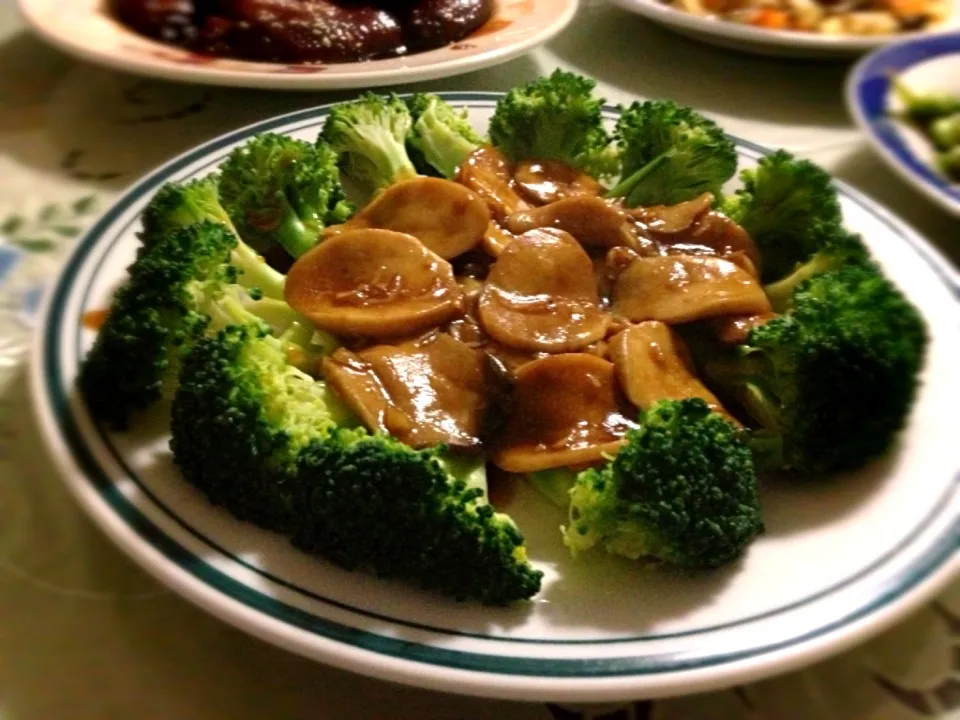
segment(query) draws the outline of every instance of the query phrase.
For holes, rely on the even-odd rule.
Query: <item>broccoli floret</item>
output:
[[[233,151],[221,167],[220,198],[241,236],[254,247],[267,248],[276,241],[293,257],[297,258],[315,245],[324,227],[346,221],[353,212],[353,206],[346,200],[341,186],[336,154],[325,141],[313,144],[278,134],[266,133],[257,136]]]
[[[847,231],[838,223],[818,224],[810,229],[811,246],[818,248],[811,258],[787,276],[773,283],[766,285],[764,289],[775,312],[785,312],[797,287],[805,281],[813,277],[849,264],[867,264],[871,262],[869,253],[860,236]]]
[[[642,103],[636,102],[627,108],[621,107],[615,133],[621,156],[622,180],[608,193],[612,197],[624,197],[628,206],[670,205],[689,200],[705,192],[719,196],[723,186],[736,172],[737,154],[734,144],[715,123],[692,110],[669,101],[652,101]]]
[[[255,327],[232,327],[200,342],[185,360],[173,408],[171,448],[185,478],[235,515],[289,536],[296,546],[350,569],[370,569],[380,575],[399,578],[462,599],[476,599],[500,605],[536,594],[542,575],[528,564],[521,535],[510,519],[488,506],[473,472],[467,472],[469,482],[454,477],[446,470],[459,465],[441,461],[440,449],[416,451],[389,437],[369,434],[338,409],[337,399],[320,383],[289,366],[275,341]]]
[[[618,169],[618,159],[609,134],[604,127],[602,113],[603,99],[593,97],[595,81],[558,69],[549,76],[512,89],[498,102],[489,126],[489,135],[492,143],[513,161],[529,159],[558,160],[597,177],[615,176]]]
[[[141,216],[142,230],[137,234],[144,249],[148,248],[172,231],[205,221],[224,224],[232,228],[231,219],[219,201],[217,175],[211,175],[181,184],[169,183],[161,187],[151,199]]]
[[[810,161],[796,158],[786,151],[779,151],[761,158],[756,168],[744,170],[740,175],[744,186],[723,203],[723,211],[746,230],[757,245],[763,260],[763,281],[768,282],[778,280],[794,270],[796,266],[806,261],[819,249],[816,228],[841,224],[841,211],[836,190],[828,173]]]
[[[407,141],[409,154],[419,172],[425,175],[439,175],[451,180],[456,174],[457,168],[483,142],[470,123],[465,110],[457,110],[434,94],[418,93],[406,100],[413,119],[412,131]]]
[[[340,159],[340,168],[343,174],[357,185],[358,189],[370,195],[391,184],[417,176],[417,172],[406,150],[406,140],[411,131],[413,119],[405,103],[397,95],[381,96],[366,92],[357,100],[336,105],[331,110],[320,135],[320,140],[327,142]]]
[[[692,345],[707,379],[721,391],[738,400],[761,428],[752,444],[762,467],[814,473],[856,469],[886,451],[904,424],[917,392],[927,343],[927,333],[923,319],[892,283],[870,264],[852,264],[818,275],[800,284],[792,296],[787,313],[751,331],[745,344],[726,356],[716,348],[706,349]]]
[[[734,560],[763,528],[757,490],[757,482],[751,453],[733,425],[713,411],[700,399],[660,401],[640,416],[640,428],[629,432],[625,446],[604,467],[581,472],[571,494],[570,520],[563,539],[575,554],[600,544],[612,553],[635,559],[643,557],[664,561],[687,568],[713,568]]]
[[[202,222],[166,234],[143,252],[130,267],[128,280],[117,292],[104,325],[82,367],[79,377],[80,389],[94,417],[111,428],[124,429],[132,414],[146,409],[163,397],[175,382],[180,355],[207,331],[212,319],[219,325],[230,323],[238,316],[254,315],[237,299],[250,297],[235,282],[249,271],[256,277],[265,278],[265,264],[224,225]],[[285,317],[276,311],[270,319],[281,330],[288,330],[301,316],[286,306]],[[267,301],[259,300],[248,305],[254,309]]]

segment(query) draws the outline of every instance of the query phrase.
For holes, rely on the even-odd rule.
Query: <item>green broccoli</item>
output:
[[[781,150],[761,158],[756,168],[744,170],[741,174],[743,187],[725,201],[721,209],[748,232],[758,247],[763,261],[763,280],[769,282],[782,278],[808,259],[819,249],[817,233],[813,232],[815,228],[841,224],[841,210],[836,191],[829,174],[812,162],[796,158],[788,152]]]
[[[416,451],[393,439],[356,428],[327,387],[289,366],[278,343],[255,325],[230,327],[199,343],[185,359],[172,411],[172,451],[186,479],[236,516],[288,535],[296,546],[350,569],[369,569],[380,575],[399,578],[462,599],[478,599],[489,604],[504,604],[534,595],[539,589],[541,577],[527,562],[522,536],[509,518],[493,511],[478,484],[475,464],[442,461],[439,449]],[[466,480],[452,475],[447,468],[465,470]]]
[[[629,432],[625,446],[604,467],[581,472],[571,493],[570,520],[563,539],[575,554],[600,544],[612,553],[635,559],[643,557],[664,561],[686,568],[713,568],[734,560],[763,529],[752,454],[733,425],[713,411],[700,399],[660,401],[640,416],[640,428]]]
[[[181,184],[169,183],[161,187],[153,196],[141,215],[142,229],[137,235],[144,250],[148,248],[172,231],[205,221],[219,223],[233,227],[230,217],[219,201],[218,180],[216,174],[208,176]]]
[[[489,126],[489,135],[492,143],[513,161],[529,159],[557,160],[598,177],[616,176],[619,163],[609,135],[604,126],[602,112],[603,100],[593,96],[595,81],[558,69],[549,76],[512,89],[498,102]]]
[[[353,214],[353,206],[346,200],[340,182],[336,153],[323,141],[313,144],[274,133],[266,133],[256,136],[232,152],[221,167],[220,198],[241,236],[254,247],[267,248],[276,241],[293,257],[297,258],[315,245],[325,226],[345,222]]]
[[[249,274],[256,278],[259,286],[277,285],[282,296],[282,275],[273,271],[222,224],[203,222],[168,233],[143,251],[129,269],[129,278],[116,294],[106,320],[80,371],[79,386],[93,416],[111,428],[124,429],[132,414],[146,409],[164,396],[175,381],[180,355],[207,331],[214,313],[237,314],[238,298],[249,299],[249,293],[234,283]],[[285,315],[275,312],[270,319],[278,331],[288,331],[303,324],[299,315],[287,306]],[[266,299],[249,303],[250,315],[258,306],[271,305]],[[221,324],[232,322],[227,316]]]
[[[615,134],[621,155],[622,179],[608,194],[612,197],[624,197],[628,206],[670,205],[689,200],[705,192],[719,196],[724,184],[736,173],[737,153],[734,144],[714,122],[687,108],[670,101],[652,101],[642,103],[636,102],[627,108],[621,107]]]
[[[797,287],[805,281],[813,277],[848,264],[871,264],[870,255],[860,236],[849,232],[837,223],[822,224],[818,223],[812,227],[808,235],[810,239],[810,246],[817,248],[812,257],[785,277],[773,283],[766,285],[764,289],[775,312],[785,312]]]
[[[468,120],[466,111],[458,111],[435,94],[419,93],[410,97],[407,101],[413,120],[412,130],[407,142],[409,154],[419,172],[425,175],[438,175],[450,179],[456,175],[457,169],[477,147],[483,142]]]
[[[916,395],[928,338],[922,316],[872,264],[848,264],[799,283],[790,301],[787,313],[751,330],[746,343],[732,351],[690,343],[703,375],[719,391],[737,400],[760,427],[752,443],[760,466],[810,474],[858,468],[886,451],[905,422]]]
[[[396,182],[415,177],[417,172],[406,150],[406,141],[412,129],[413,119],[405,103],[397,95],[381,96],[367,92],[355,101],[337,104],[331,109],[320,135],[320,140],[327,142],[340,159],[340,169],[344,175],[357,185],[358,189],[369,195]]]

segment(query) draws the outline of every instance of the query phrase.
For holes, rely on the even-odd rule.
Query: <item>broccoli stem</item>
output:
[[[240,272],[238,283],[247,288],[258,288],[266,297],[280,300],[284,299],[285,276],[271,267],[264,258],[238,238],[238,242],[231,254],[231,262]]]
[[[674,153],[672,148],[654,158],[645,165],[626,178],[621,180],[615,187],[608,191],[607,197],[612,198],[619,197],[623,197],[627,198],[627,203],[630,207],[637,205],[632,201],[630,196],[638,184]]]
[[[772,309],[779,314],[786,311],[793,295],[798,286],[807,280],[834,269],[842,264],[842,260],[823,254],[817,254],[808,262],[795,269],[791,274],[779,280],[764,286],[764,290],[771,303]]]
[[[285,198],[281,206],[285,209],[278,225],[274,230],[274,236],[279,244],[294,258],[298,258],[316,245],[318,238],[318,233],[310,229],[302,220],[288,200]]]

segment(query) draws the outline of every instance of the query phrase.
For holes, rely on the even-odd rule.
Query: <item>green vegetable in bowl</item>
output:
[[[736,398],[761,428],[753,443],[760,466],[811,474],[858,468],[886,451],[905,422],[919,385],[919,376],[928,340],[921,315],[876,267],[866,263],[846,265],[799,283],[784,314],[752,330],[745,344],[728,351],[695,342],[690,345],[708,382],[730,396]]]
[[[893,77],[892,86],[897,96],[905,106],[904,114],[912,121],[920,123],[925,123],[940,117],[960,112],[960,98],[946,93],[918,93],[909,88],[899,77]]]
[[[394,439],[360,430],[325,385],[290,366],[279,343],[255,322],[229,327],[198,344],[186,358],[173,406],[171,448],[185,478],[238,517],[289,535],[296,546],[350,569],[367,568],[382,576],[400,578],[459,599],[477,599],[490,604],[504,604],[532,596],[539,590],[541,574],[528,563],[521,535],[509,517],[494,511],[478,483],[475,463],[444,462],[438,450],[416,451]],[[449,471],[461,468],[459,477]]]
[[[609,135],[604,126],[602,112],[603,100],[593,96],[595,81],[557,69],[549,76],[512,89],[498,102],[489,127],[490,141],[511,160],[557,160],[598,177],[614,176],[618,169],[618,160]]]
[[[359,99],[333,106],[321,132],[320,139],[328,143],[339,156],[340,169],[344,175],[357,185],[359,190],[369,195],[393,183],[417,176],[417,171],[407,152],[406,143],[413,125],[413,119],[407,106],[397,95],[381,96],[366,92]]]
[[[940,117],[930,122],[929,131],[931,138],[937,147],[942,150],[946,150],[958,145],[960,145],[960,110],[951,114]]]
[[[960,144],[938,155],[937,160],[938,166],[944,174],[960,183]]]
[[[687,108],[667,100],[634,104],[622,110],[616,126],[616,137],[621,156],[622,178],[610,192],[609,196],[625,198],[628,206],[670,205],[689,200],[708,191],[719,197],[723,186],[736,172],[737,154],[733,143],[714,122]]]
[[[232,151],[221,167],[219,190],[220,199],[242,237],[255,248],[266,249],[273,243],[279,243],[293,258],[297,258],[316,244],[324,228],[330,224],[343,223],[353,212],[353,206],[345,197],[340,181],[336,153],[324,141],[313,144],[272,133],[263,133]]]
[[[806,261],[817,251],[820,240],[815,228],[841,224],[841,213],[837,195],[830,176],[821,168],[809,161],[796,158],[786,151],[781,150],[760,159],[757,167],[745,170],[740,174],[744,186],[722,204],[722,210],[748,232],[757,245],[763,259],[763,279],[768,282],[780,279],[795,269],[797,265]]]
[[[739,556],[750,541],[763,530],[752,455],[737,429],[699,399],[662,401],[641,415],[639,429],[629,432],[626,445],[602,468],[581,472],[571,492],[570,521],[563,539],[575,554],[599,545],[613,553],[635,559],[642,557],[662,560],[682,567],[707,568],[720,566]]]
[[[458,111],[435,94],[418,93],[406,100],[414,122],[407,142],[409,154],[420,173],[426,175],[438,175],[450,179],[455,176],[459,165],[482,143],[481,138],[472,127],[464,111]]]

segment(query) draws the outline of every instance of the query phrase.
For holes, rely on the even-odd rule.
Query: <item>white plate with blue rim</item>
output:
[[[853,70],[848,78],[846,96],[849,110],[873,147],[893,170],[924,195],[952,214],[960,216],[960,183],[952,181],[936,167],[934,146],[915,128],[894,115],[904,108],[893,90],[892,79],[895,75],[912,91],[923,94],[936,92],[960,96],[960,33],[914,38],[882,49],[864,58]]]
[[[135,254],[139,213],[161,183],[205,175],[254,133],[270,130],[312,141],[322,126],[328,108],[315,108],[264,121],[217,138],[169,162],[133,186],[80,241],[49,296],[31,367],[36,414],[50,451],[80,504],[119,546],[166,585],[214,615],[266,641],[326,663],[384,679],[450,692],[516,699],[592,702],[683,694],[750,681],[801,666],[865,640],[919,606],[960,572],[958,532],[960,450],[953,420],[960,398],[955,359],[960,353],[960,329],[956,325],[960,280],[940,255],[900,221],[849,187],[837,184],[847,225],[863,233],[879,261],[922,311],[933,335],[922,389],[905,434],[889,456],[854,474],[807,486],[765,483],[762,495],[767,530],[738,563],[707,574],[644,569],[600,552],[573,560],[559,539],[562,514],[522,485],[503,506],[524,532],[532,562],[545,573],[542,591],[529,602],[503,609],[451,602],[394,582],[346,571],[299,553],[278,537],[236,520],[210,505],[180,477],[170,460],[166,417],[162,411],[129,434],[107,434],[92,422],[73,387],[78,367],[95,334],[84,326],[84,314],[104,308]],[[485,129],[498,95],[449,92],[444,98],[467,109],[477,129]],[[766,150],[746,141],[736,140],[742,166],[753,164]]]

